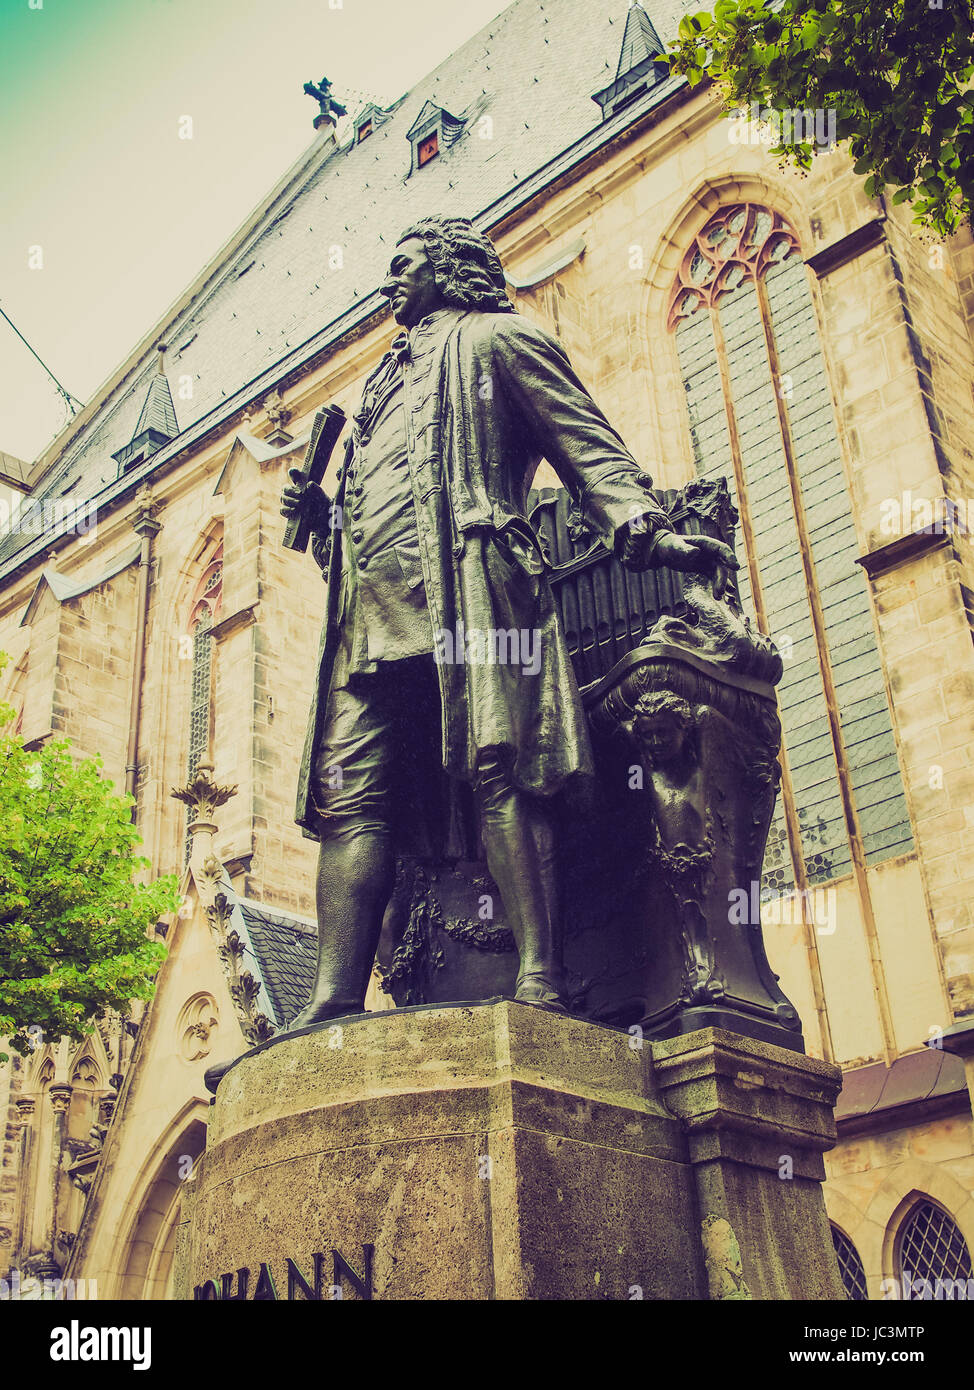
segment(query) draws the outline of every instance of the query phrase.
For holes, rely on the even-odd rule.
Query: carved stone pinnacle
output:
[[[211,768],[204,764],[200,764],[192,779],[183,787],[171,789],[171,796],[187,804],[195,813],[193,817],[194,821],[207,820],[211,819],[214,811],[228,801],[238,790],[237,786],[221,786],[216,784],[210,775]]]

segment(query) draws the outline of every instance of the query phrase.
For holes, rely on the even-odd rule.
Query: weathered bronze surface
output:
[[[332,121],[346,114],[346,108],[333,97],[331,90],[332,83],[324,76],[318,83],[310,81],[303,84],[303,91],[317,100],[319,104],[319,115]]]
[[[383,287],[402,332],[368,380],[353,420],[334,500],[296,471],[281,500],[284,515],[310,524],[313,553],[328,581],[319,666],[298,793],[297,820],[321,844],[318,880],[319,960],[311,999],[292,1029],[360,1011],[378,945],[387,989],[400,1004],[479,999],[500,995],[668,1035],[712,1023],[801,1047],[798,1019],[773,982],[757,925],[729,927],[728,894],[758,878],[777,784],[776,652],[742,620],[733,579],[733,521],[727,492],[693,483],[679,496],[658,495],[576,376],[559,342],[511,309],[497,252],[464,218],[429,218],[402,233]],[[532,511],[528,493],[542,456],[565,485],[554,526],[550,498]],[[577,623],[590,595],[595,623]]]

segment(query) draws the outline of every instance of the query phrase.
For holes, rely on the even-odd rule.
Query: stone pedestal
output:
[[[707,1028],[680,1037],[652,1043],[657,1094],[684,1123],[688,1160],[693,1169],[710,1298],[844,1299],[821,1189],[825,1176],[823,1156],[836,1142],[833,1108],[842,1083],[840,1070],[831,1064],[719,1029]]]
[[[504,1000],[472,1005],[436,1006],[361,1016],[266,1043],[239,1059],[219,1083],[205,1152],[187,1192],[177,1255],[177,1297],[441,1299],[706,1299],[710,1297],[841,1297],[819,1184],[822,1151],[834,1141],[830,1107],[839,1083],[837,1070],[781,1049],[707,1029],[687,1038],[649,1045],[638,1036]],[[741,1277],[726,1288],[735,1237],[742,1257]],[[793,1177],[778,1178],[779,1153],[793,1156]]]

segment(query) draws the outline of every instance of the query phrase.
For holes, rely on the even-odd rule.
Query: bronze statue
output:
[[[402,232],[382,288],[402,331],[365,384],[333,500],[295,469],[282,495],[282,513],[311,524],[312,550],[328,582],[319,669],[298,792],[297,821],[321,843],[317,886],[318,968],[309,1004],[290,1026],[295,1029],[361,1011],[384,915],[392,891],[397,851],[453,853],[470,838],[470,787],[489,866],[520,953],[515,998],[555,1010],[564,1008],[558,883],[551,805],[556,794],[593,768],[588,730],[537,536],[526,516],[527,497],[540,458],[548,459],[585,519],[628,568],[663,566],[710,576],[719,595],[737,564],[731,548],[710,536],[678,536],[649,490],[651,484],[579,380],[558,340],[513,311],[494,245],[465,218],[429,217]]]

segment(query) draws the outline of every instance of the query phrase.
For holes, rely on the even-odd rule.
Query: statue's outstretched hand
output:
[[[652,565],[657,566],[667,566],[673,569],[700,574],[712,578],[714,597],[721,598],[726,589],[730,578],[730,572],[739,568],[739,563],[730,547],[717,539],[706,536],[681,536],[671,532],[666,532],[658,537],[652,556]]]
[[[625,567],[637,571],[642,571],[656,564],[653,541],[656,534],[656,519],[652,513],[642,513],[638,515],[633,515],[627,523],[617,531],[615,539],[615,555]]]
[[[289,472],[290,484],[283,487],[281,499],[281,514],[289,520],[296,516],[302,516],[308,520],[311,530],[325,534],[328,530],[330,506],[328,497],[319,485],[310,481],[298,468],[291,468]]]

